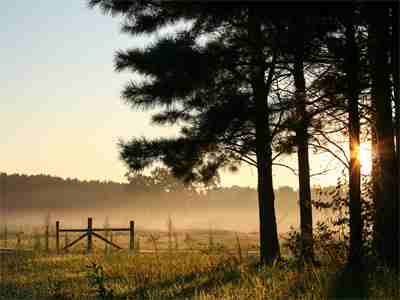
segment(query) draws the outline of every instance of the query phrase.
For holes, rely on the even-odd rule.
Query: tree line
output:
[[[152,118],[153,123],[163,126],[174,124],[181,127],[179,137],[154,139],[138,138],[120,142],[120,156],[131,172],[141,171],[157,162],[162,162],[177,176],[188,182],[209,182],[222,168],[234,171],[242,164],[249,164],[257,168],[261,263],[270,264],[281,257],[276,223],[273,166],[285,166],[277,159],[290,152],[298,157],[298,167],[301,233],[301,251],[303,262],[314,263],[313,230],[310,179],[309,151],[328,151],[347,168],[350,227],[350,249],[348,257],[349,264],[359,264],[363,261],[364,223],[361,210],[360,142],[369,142],[372,146],[373,167],[371,184],[374,203],[374,250],[382,262],[397,269],[399,264],[399,167],[400,163],[399,136],[400,119],[399,72],[399,3],[395,1],[384,2],[350,1],[339,3],[247,3],[227,2],[88,0],[90,7],[99,7],[106,13],[123,16],[122,32],[133,35],[154,33],[166,26],[184,20],[190,25],[179,30],[175,36],[162,37],[145,49],[136,48],[118,51],[115,56],[115,70],[120,71],[132,71],[146,76],[142,82],[129,82],[122,91],[122,98],[135,109],[157,109]],[[334,142],[336,137],[346,137],[347,150]]]
[[[2,173],[0,177],[1,208],[9,215],[24,213],[41,214],[48,213],[57,215],[63,212],[72,212],[84,209],[94,212],[98,210],[121,208],[137,213],[145,209],[168,211],[172,214],[177,213],[187,213],[195,210],[205,213],[212,210],[217,211],[239,211],[251,214],[257,210],[257,192],[255,188],[237,186],[227,187],[216,186],[210,187],[206,190],[199,190],[195,185],[185,184],[163,168],[157,168],[148,175],[137,174],[129,177],[129,183],[121,183],[110,181],[68,179],[46,175],[33,175],[11,174]],[[293,188],[284,186],[276,189],[279,209],[286,212],[295,213],[297,202],[297,193]],[[318,191],[313,188],[313,194],[317,195]],[[333,190],[333,186],[325,190]]]

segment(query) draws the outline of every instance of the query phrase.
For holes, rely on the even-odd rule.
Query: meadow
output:
[[[22,299],[125,299],[194,299],[198,300],[225,299],[319,299],[342,298],[397,299],[400,278],[384,268],[371,268],[361,271],[344,269],[345,257],[332,247],[318,248],[321,266],[301,267],[287,248],[283,247],[284,260],[269,267],[259,266],[258,261],[256,235],[242,234],[220,231],[177,232],[175,242],[167,232],[150,232],[138,234],[141,248],[132,253],[126,250],[112,251],[97,240],[92,254],[86,256],[84,241],[78,244],[68,252],[57,255],[53,252],[47,253],[39,249],[28,251],[22,249],[12,254],[2,255],[1,260],[0,300]],[[128,239],[124,234],[114,237],[115,242],[125,247]],[[33,240],[29,245],[36,245]]]

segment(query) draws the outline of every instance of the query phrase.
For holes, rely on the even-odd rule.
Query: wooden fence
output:
[[[1,249],[14,249],[22,250],[23,246],[23,242],[24,238],[30,238],[32,245],[31,243],[32,249],[39,246],[41,249],[41,240],[44,239],[44,247],[42,250],[49,253],[49,241],[52,236],[49,231],[49,226],[47,225],[44,230],[44,234],[45,235],[41,236],[38,231],[34,231],[33,233],[25,232],[21,230],[15,230],[9,233],[6,227],[0,234],[0,239]]]
[[[83,232],[85,233],[73,241],[64,246],[61,250],[66,250],[74,245],[86,237],[87,239],[87,248],[86,246],[87,253],[91,253],[93,249],[93,236],[114,247],[120,250],[123,248],[95,232],[102,232],[125,231],[129,231],[129,250],[134,251],[134,221],[130,221],[130,225],[129,228],[93,228],[93,222],[92,218],[88,218],[88,223],[87,228],[83,229],[60,229],[60,222],[56,220],[56,247],[57,253],[60,253],[60,232]]]
[[[87,228],[72,229],[61,227],[60,221],[55,222],[55,228],[47,224],[40,229],[36,228],[33,231],[28,228],[24,233],[22,227],[18,230],[14,228],[13,230],[8,232],[7,227],[0,231],[0,252],[31,251],[38,251],[62,253],[83,240],[87,243],[84,246],[84,251],[88,253],[93,252],[96,245],[92,239],[97,238],[106,246],[104,250],[106,254],[109,254],[109,245],[117,249],[121,249],[122,242],[130,251],[134,250],[135,254],[140,253],[153,254],[151,253],[174,252],[196,252],[207,253],[223,251],[225,253],[233,253],[242,252],[242,248],[248,254],[254,254],[258,253],[258,240],[253,235],[244,237],[241,242],[238,234],[233,232],[230,236],[224,232],[218,233],[211,230],[196,232],[190,232],[183,231],[179,233],[174,230],[172,226],[168,225],[168,232],[157,231],[155,232],[145,230],[138,232],[133,221],[129,221],[129,228],[95,228],[93,225],[93,218],[88,218]],[[111,234],[116,231],[129,232],[129,234],[124,234],[124,240],[113,240],[113,235]],[[68,233],[81,233],[80,236],[74,234],[72,239]],[[9,241],[6,240],[11,237]]]

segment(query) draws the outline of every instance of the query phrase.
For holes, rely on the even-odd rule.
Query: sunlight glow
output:
[[[361,173],[362,175],[366,175],[370,174],[372,168],[371,151],[370,147],[368,145],[364,144],[360,144],[360,157],[361,169]]]

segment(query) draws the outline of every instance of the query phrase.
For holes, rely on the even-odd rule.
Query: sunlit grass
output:
[[[120,251],[105,251],[103,242],[94,239],[94,250],[92,255],[85,255],[86,243],[82,242],[73,247],[68,254],[54,255],[54,240],[50,242],[53,253],[49,255],[41,249],[26,252],[22,251],[10,256],[5,256],[0,260],[1,266],[0,299],[153,299],[201,299],[205,300],[218,299],[325,299],[332,297],[336,279],[345,262],[343,250],[328,244],[324,247],[318,247],[317,252],[322,261],[322,267],[318,268],[311,267],[301,271],[296,261],[290,257],[290,252],[287,247],[281,247],[285,261],[269,268],[258,266],[256,252],[258,242],[256,238],[244,234],[228,233],[213,233],[213,242],[211,243],[210,232],[191,233],[189,243],[187,233],[176,233],[178,250],[169,248],[167,235],[155,232],[150,234],[159,236],[155,243],[144,234],[140,235],[140,250],[153,250],[153,253],[130,253],[126,250]],[[394,299],[399,278],[384,269],[378,272],[372,272],[368,278],[368,295],[374,298]],[[127,249],[129,240],[127,235],[115,235],[114,242]],[[35,245],[34,241],[24,240],[24,246]],[[193,247],[196,251],[188,252]],[[70,241],[75,238],[71,234]]]
[[[198,300],[227,299],[326,299],[331,295],[332,283],[342,264],[331,264],[317,268],[311,267],[306,270],[299,270],[294,261],[288,260],[273,267],[259,267],[256,263],[257,257],[248,257],[241,262],[236,255],[191,253],[170,253],[129,255],[123,252],[111,255],[45,255],[3,257],[1,266],[0,299],[102,299],[99,290],[99,286],[93,283],[88,266],[93,263],[102,266],[104,273],[102,279],[109,294],[107,299],[194,299]],[[368,294],[370,298],[394,299],[400,279],[385,269],[371,273],[368,279]]]

